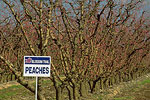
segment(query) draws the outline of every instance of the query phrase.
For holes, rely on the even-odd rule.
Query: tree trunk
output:
[[[95,81],[91,82],[93,83],[91,88],[91,92],[92,94],[95,90],[96,84],[98,82]]]
[[[71,87],[69,86],[66,87],[68,91],[69,100],[73,100],[73,92]]]
[[[79,95],[80,97],[79,93],[79,91],[77,85],[78,84],[73,83],[73,99],[75,100],[79,100]]]
[[[38,93],[38,100],[46,100],[44,96],[44,95],[39,92]]]
[[[83,82],[80,82],[80,90],[79,88],[80,94],[81,96],[86,97],[88,92],[87,91],[87,85],[85,81],[81,81]]]
[[[56,91],[56,100],[63,100],[61,97],[61,88],[59,87],[55,87]]]

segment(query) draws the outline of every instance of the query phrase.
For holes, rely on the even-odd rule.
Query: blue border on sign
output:
[[[44,57],[37,56],[33,57],[35,56],[25,56],[24,59],[24,64],[32,64],[45,65],[50,65],[51,61],[50,63],[51,59],[49,55],[49,57],[43,56]]]

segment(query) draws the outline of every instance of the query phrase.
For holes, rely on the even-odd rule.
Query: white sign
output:
[[[24,76],[29,76],[44,77],[50,77],[50,71],[51,57],[49,56],[24,56]]]

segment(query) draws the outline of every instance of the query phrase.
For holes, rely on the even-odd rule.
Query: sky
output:
[[[145,6],[144,9],[149,12],[150,12],[150,0],[146,0],[145,2]]]
[[[150,16],[150,0],[146,0],[144,1],[144,8],[143,8],[147,13],[148,16]],[[0,0],[0,19],[4,13],[3,13],[4,9],[2,9],[2,7],[4,5],[2,0]],[[118,1],[122,1],[125,2],[129,0],[118,0]],[[7,12],[8,16],[10,15]],[[65,0],[64,0],[65,1]],[[117,0],[116,1],[117,1]]]

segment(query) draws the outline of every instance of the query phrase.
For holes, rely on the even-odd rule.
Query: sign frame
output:
[[[51,57],[49,56],[24,56],[24,69],[23,76],[34,77],[50,77],[50,73],[51,63]],[[48,73],[47,75],[44,71],[43,73],[41,72],[40,74],[40,71],[37,75],[37,73],[30,73],[32,74],[26,73],[27,69],[26,69],[28,66],[29,70],[28,71],[32,69],[33,71],[33,69],[36,70],[43,70],[48,72]],[[47,60],[49,59],[49,62],[47,63],[43,63],[44,59],[46,61]],[[29,58],[31,58],[31,63],[30,60],[28,62],[30,63],[26,63],[26,60],[30,59]],[[34,61],[40,61],[38,63]],[[42,69],[37,69],[37,68],[41,68]],[[25,59],[27,58],[28,58],[29,59]],[[45,69],[48,68],[50,69]],[[32,60],[33,59],[35,60]]]
[[[50,77],[50,73],[51,63],[51,56],[24,56],[24,65],[23,76],[27,77],[25,76],[32,77],[36,77],[36,85],[35,96],[35,100],[37,100],[37,98],[38,90],[37,92],[38,86],[38,77]],[[30,69],[27,71],[31,72],[29,71],[32,67],[36,66],[37,67],[41,67],[41,69],[39,69],[45,71],[44,66],[49,67],[48,73],[49,72],[48,74],[44,75],[45,73],[44,71],[44,74],[40,75],[42,74],[30,74],[32,75],[28,74],[25,73],[26,69],[24,68],[28,67],[28,65]],[[41,61],[40,62],[40,58],[49,58],[49,61],[48,59],[43,59],[45,60]],[[28,58],[36,58],[36,60],[32,62],[32,61],[33,60]],[[37,70],[37,68],[35,69],[34,67],[34,70]],[[30,61],[25,61],[28,60]],[[26,59],[27,57],[28,59]],[[37,59],[38,57],[39,59]],[[48,62],[46,61],[48,60]]]

